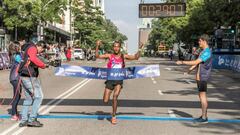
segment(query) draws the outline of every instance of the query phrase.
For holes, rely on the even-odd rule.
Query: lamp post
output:
[[[41,17],[40,19],[37,30],[38,36],[38,41],[43,40],[43,36],[42,38],[44,32],[43,21],[42,23],[42,19]],[[44,10],[48,5],[54,1],[55,0],[51,0],[47,2],[41,9],[41,16],[42,18],[42,12],[46,11]]]
[[[72,26],[73,25],[72,22],[72,0],[69,0],[69,4],[70,18],[70,46],[74,45],[73,44],[73,39]]]

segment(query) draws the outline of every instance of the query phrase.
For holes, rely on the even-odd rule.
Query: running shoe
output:
[[[203,119],[202,116],[193,120],[195,121],[193,122],[202,123],[208,123],[208,118]]]
[[[13,115],[11,118],[12,121],[19,121],[20,120],[20,116],[18,115]]]
[[[111,118],[111,122],[113,125],[117,124],[117,118],[115,116]]]

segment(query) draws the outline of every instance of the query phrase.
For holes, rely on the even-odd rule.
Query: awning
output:
[[[71,37],[71,33],[61,29],[51,24],[47,24],[45,28],[55,31],[66,36]]]

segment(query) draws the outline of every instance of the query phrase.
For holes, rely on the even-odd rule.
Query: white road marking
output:
[[[47,114],[47,113],[63,101],[72,95],[76,92],[81,88],[86,85],[89,81],[90,81],[92,80],[88,80],[86,81],[81,85],[77,88],[69,93],[65,96],[59,100],[50,107],[46,109],[46,110],[41,113],[43,115]],[[22,128],[13,133],[13,135],[18,135],[24,131],[27,127],[23,127],[25,128]]]
[[[180,67],[178,66],[169,66],[167,67],[173,68]]]
[[[43,106],[39,109],[39,113],[40,112],[49,106],[49,105],[54,103],[55,101],[59,100],[57,103],[56,101],[55,106],[57,105],[56,103],[60,104],[59,103],[61,102],[59,102],[60,100],[59,99],[66,95],[67,94],[71,92],[73,94],[71,91],[75,90],[73,91],[76,92],[76,89],[79,90],[79,88],[83,87],[85,84],[89,82],[89,80],[88,79],[84,79],[84,80],[74,86],[60,95],[54,99],[50,101],[44,106]],[[11,127],[0,134],[1,135],[6,135],[10,132],[17,128],[18,128],[19,123],[14,124],[12,127]],[[23,128],[22,128],[15,132],[14,134],[18,133],[18,134],[25,130],[27,128],[25,127]]]
[[[171,68],[164,68],[167,70],[171,71],[173,69]]]
[[[193,83],[188,79],[183,79],[186,83],[191,84]]]
[[[170,117],[175,118],[176,118],[176,115],[174,113],[174,111],[173,111],[169,109],[168,108],[168,113]]]
[[[78,87],[82,84],[86,82],[87,81],[89,80],[87,79],[85,79],[79,83],[71,88],[60,95],[54,99],[49,102],[45,105],[40,108],[39,111],[40,112],[50,105],[51,104],[52,104],[56,101],[61,98],[65,95],[72,91]]]
[[[159,95],[164,95],[161,90],[158,90]]]
[[[235,89],[240,89],[240,87],[238,86],[233,86],[226,88],[231,90]]]
[[[41,113],[44,114],[42,115],[46,114],[55,107],[56,107],[56,105],[60,104],[60,103],[72,95],[84,86],[89,82],[92,80],[90,79],[86,81],[81,85],[77,88],[71,92],[69,93],[65,96],[59,100],[53,105]]]
[[[185,80],[187,81],[187,83],[191,84],[193,83],[189,80]]]
[[[11,127],[6,130],[0,134],[1,135],[6,135],[13,130],[18,127],[19,124],[17,123],[15,124]]]
[[[152,76],[151,79],[153,82],[153,84],[156,84],[158,82],[156,81],[155,80]]]
[[[69,93],[65,96],[59,100],[50,107],[46,109],[46,110],[41,113],[43,115],[47,114],[47,113],[63,101],[72,95],[76,92],[81,88],[87,84],[87,83],[91,81],[92,80],[88,80],[86,81],[81,85],[77,88]],[[22,128],[13,133],[13,135],[18,135],[24,131],[27,127],[23,127],[25,128]]]
[[[206,86],[209,88],[216,88],[214,86],[210,85]]]

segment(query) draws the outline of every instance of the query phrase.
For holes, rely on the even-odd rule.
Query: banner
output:
[[[4,63],[2,57],[2,53],[0,53],[0,69],[4,69]]]
[[[240,72],[240,55],[214,55],[213,58],[214,58],[213,61],[213,67],[217,69],[228,69],[238,72]]]
[[[60,67],[56,68],[55,73],[56,76],[75,77],[87,78],[94,79],[113,80],[123,80],[139,78],[151,77],[155,77],[160,76],[160,70],[159,65],[155,65],[141,66],[131,67],[115,69],[101,68],[95,67],[79,66],[63,65]]]
[[[10,67],[10,62],[9,58],[8,53],[0,53],[0,69],[5,69]]]

